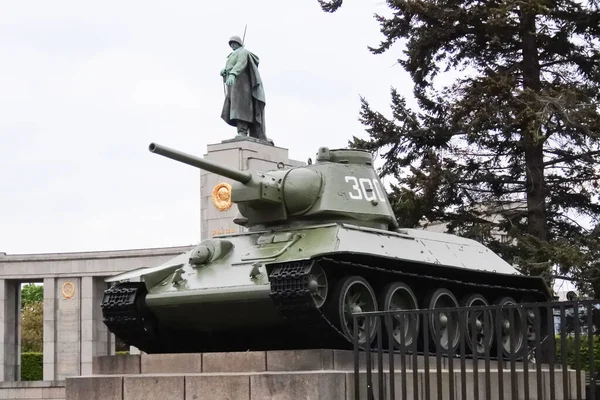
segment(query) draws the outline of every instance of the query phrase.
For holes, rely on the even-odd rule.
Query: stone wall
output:
[[[66,377],[91,373],[93,357],[114,354],[114,338],[103,323],[100,305],[106,284],[103,280],[109,276],[141,267],[158,265],[190,249],[192,245],[177,247],[116,251],[40,254],[12,255],[0,254],[0,379],[8,386],[12,382],[22,391],[29,392],[32,382],[17,382],[20,378],[20,331],[19,288],[22,282],[44,282],[44,300],[43,335],[44,339],[43,364],[43,378],[46,386],[51,382],[63,382]],[[36,394],[42,387],[36,387]]]

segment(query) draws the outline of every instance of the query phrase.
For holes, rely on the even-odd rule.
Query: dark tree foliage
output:
[[[405,98],[391,89],[391,119],[372,109],[366,99],[362,99],[361,120],[367,127],[368,139],[353,138],[349,145],[379,153],[384,162],[380,175],[394,177],[399,183],[393,186],[390,195],[400,223],[406,226],[418,226],[424,222],[449,221],[449,232],[479,239],[528,274],[547,274],[555,264],[561,273],[574,275],[581,290],[600,296],[600,204],[598,199],[600,147],[600,0],[575,1],[561,0],[504,0],[481,1],[459,0],[387,0],[393,14],[390,18],[376,15],[385,39],[376,47],[369,48],[374,55],[384,53],[398,40],[406,45],[399,63],[411,76],[419,110],[409,110]],[[440,88],[435,78],[448,71],[463,71],[465,75]],[[342,4],[342,0],[318,0],[325,12],[335,12]],[[501,241],[491,234],[498,230],[507,232],[511,240]],[[490,219],[490,210],[501,213],[502,219]],[[582,228],[580,220],[585,220],[593,229]]]
[[[43,352],[43,302],[39,301],[28,303],[23,309],[21,317],[21,348],[22,352]]]
[[[43,310],[44,288],[42,285],[38,285],[30,283],[22,286],[21,291],[21,338],[22,352],[43,352]]]
[[[21,291],[21,307],[22,309],[32,303],[43,302],[43,285],[37,285],[33,283],[29,283],[22,286]]]

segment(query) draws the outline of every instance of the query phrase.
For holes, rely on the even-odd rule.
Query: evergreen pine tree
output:
[[[600,206],[598,198],[600,147],[600,0],[577,2],[566,0],[503,0],[481,1],[439,0],[387,0],[393,15],[388,18],[376,14],[384,39],[377,47],[368,48],[375,54],[386,52],[398,39],[405,42],[405,49],[399,63],[412,77],[418,110],[409,110],[404,97],[395,90],[391,91],[391,119],[372,109],[363,98],[359,118],[367,127],[368,139],[352,138],[350,146],[378,152],[385,161],[380,173],[398,180],[391,190],[390,197],[401,225],[415,227],[425,221],[449,221],[448,231],[480,240],[528,274],[548,274],[552,265],[559,265],[559,273],[573,275],[584,292],[600,297]],[[464,76],[441,88],[434,87],[435,79],[447,71],[464,71]],[[342,0],[318,0],[325,12],[335,12],[342,4]],[[491,235],[496,230],[507,232],[511,240],[504,242]],[[489,220],[490,211],[503,210],[501,220]],[[586,230],[580,221],[589,224]]]

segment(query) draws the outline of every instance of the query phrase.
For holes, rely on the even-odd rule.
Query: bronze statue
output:
[[[237,128],[237,136],[248,136],[273,144],[266,136],[265,121],[265,94],[260,74],[258,70],[259,57],[245,48],[242,40],[238,36],[234,36],[229,39],[229,44],[233,51],[228,55],[225,68],[221,72],[226,88],[226,95],[221,116],[226,123]]]

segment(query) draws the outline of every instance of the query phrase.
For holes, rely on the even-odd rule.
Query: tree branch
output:
[[[553,165],[564,162],[573,161],[580,159],[584,157],[592,156],[600,154],[600,150],[595,150],[597,151],[591,151],[584,153],[571,155],[567,156],[557,159],[551,160],[547,162],[543,163],[543,167]]]

